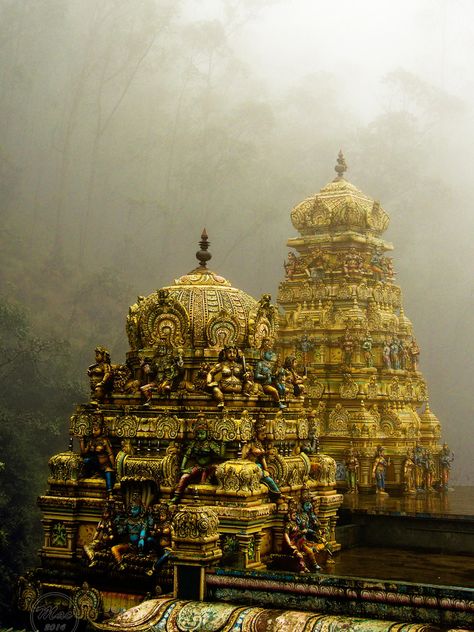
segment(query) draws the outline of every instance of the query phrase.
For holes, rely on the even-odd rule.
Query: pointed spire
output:
[[[337,162],[335,169],[337,176],[334,180],[335,181],[339,181],[343,179],[344,174],[347,170],[348,168],[343,155],[342,150],[340,150],[338,155]]]
[[[199,242],[200,250],[196,253],[196,257],[198,260],[201,268],[206,268],[206,264],[212,257],[211,253],[207,251],[210,245],[208,240],[208,236],[205,228],[204,227],[201,237],[201,241]]]

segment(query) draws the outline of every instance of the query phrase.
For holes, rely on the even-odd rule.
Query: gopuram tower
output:
[[[419,367],[420,350],[415,339],[412,323],[404,313],[401,288],[396,284],[396,274],[389,253],[394,247],[381,237],[389,225],[389,216],[379,203],[371,199],[345,179],[346,163],[340,151],[335,169],[337,177],[318,192],[295,206],[291,212],[291,220],[299,235],[288,240],[287,245],[292,249],[285,264],[285,279],[279,284],[278,303],[283,311],[279,333],[279,348],[283,357],[293,354],[300,371],[306,373],[305,394],[307,406],[313,410],[322,450],[335,458],[338,464],[337,482],[343,488],[350,451],[358,458],[358,488],[366,491],[374,488],[373,464],[379,446],[383,446],[387,463],[386,479],[388,490],[407,491],[406,462],[413,462],[417,480],[408,491],[422,490],[429,491],[440,482],[440,423],[429,407],[427,386]]]

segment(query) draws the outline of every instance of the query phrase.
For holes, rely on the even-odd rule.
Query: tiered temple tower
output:
[[[203,598],[205,590],[204,569],[220,559],[222,566],[254,570],[270,565],[297,571],[304,567],[303,556],[292,549],[285,559],[284,534],[290,506],[297,512],[303,505],[317,508],[321,537],[328,549],[336,552],[335,527],[342,496],[336,492],[335,460],[318,452],[314,418],[297,395],[297,385],[285,374],[286,396],[269,382],[276,359],[272,349],[276,336],[278,313],[267,294],[257,301],[206,267],[210,257],[207,235],[204,231],[197,255],[199,266],[166,287],[138,299],[130,309],[125,323],[130,347],[125,364],[113,364],[105,347],[96,347],[96,362],[89,367],[91,402],[79,405],[70,420],[71,449],[50,458],[49,490],[39,499],[45,533],[41,556],[42,566],[20,583],[20,606],[27,611],[39,596],[54,590],[72,596],[75,612],[94,620],[102,613],[139,603],[146,594],[174,592],[184,597]]]
[[[322,448],[338,462],[338,482],[343,485],[348,450],[352,447],[359,460],[359,489],[368,490],[374,487],[372,467],[377,446],[382,445],[390,462],[387,472],[387,489],[405,490],[404,467],[408,454],[418,456],[419,477],[428,471],[429,481],[423,488],[429,489],[440,480],[440,423],[429,407],[427,386],[419,367],[420,351],[415,339],[412,323],[404,313],[401,288],[395,282],[396,275],[391,258],[387,255],[394,247],[381,237],[389,223],[389,216],[377,201],[372,200],[344,178],[347,167],[341,151],[335,169],[337,177],[317,193],[295,206],[291,212],[291,220],[299,235],[288,240],[287,245],[292,249],[285,264],[285,279],[279,284],[278,303],[283,311],[279,333],[279,347],[283,356],[295,353],[300,369],[307,374],[306,391],[307,405],[314,409]]]

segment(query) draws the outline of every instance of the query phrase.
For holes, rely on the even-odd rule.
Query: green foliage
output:
[[[17,575],[30,565],[36,565],[34,554],[41,541],[41,531],[36,503],[37,496],[44,489],[47,472],[47,459],[55,452],[66,447],[67,414],[70,409],[71,401],[78,398],[79,392],[78,386],[70,379],[68,347],[66,343],[51,339],[39,338],[31,331],[25,311],[20,306],[0,298],[0,380],[4,386],[0,392],[0,444],[1,448],[0,481],[0,619],[8,612]]]

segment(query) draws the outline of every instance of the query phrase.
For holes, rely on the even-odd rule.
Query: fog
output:
[[[203,226],[208,230],[213,258],[209,266],[255,297],[269,291],[275,299],[287,252],[286,240],[296,234],[290,222],[291,207],[332,180],[337,153],[341,147],[349,167],[347,179],[384,205],[392,220],[385,238],[394,244],[394,262],[407,316],[411,319],[422,351],[420,367],[428,383],[431,407],[441,420],[444,438],[456,454],[452,482],[474,485],[471,420],[474,346],[471,330],[474,299],[472,272],[473,256],[474,76],[473,72],[474,4],[468,0],[354,1],[273,0],[0,0],[0,206],[2,217],[1,277],[3,298],[26,306],[35,332],[69,341],[74,359],[69,371],[82,376],[98,343],[111,349],[113,363],[121,361],[126,350],[125,317],[137,294],[146,294],[196,267],[194,255]]]

